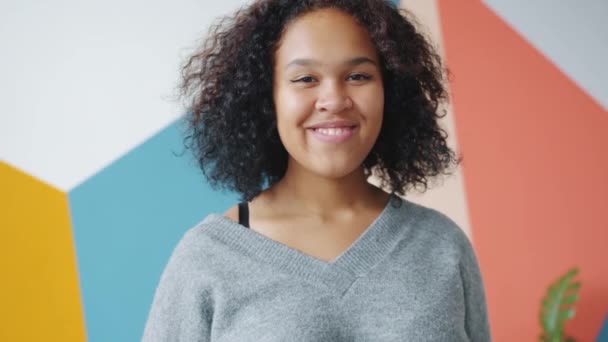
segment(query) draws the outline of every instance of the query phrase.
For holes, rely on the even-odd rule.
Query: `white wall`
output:
[[[2,0],[0,7],[0,159],[64,191],[68,191],[177,118],[182,113],[179,104],[171,100],[179,75],[179,65],[195,42],[202,37],[212,19],[222,14],[227,14],[238,8],[243,0],[183,0],[161,1],[125,0],[87,1],[67,0],[50,2],[39,0],[22,1]]]

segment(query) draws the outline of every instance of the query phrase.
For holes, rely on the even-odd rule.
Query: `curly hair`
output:
[[[415,21],[406,11],[397,9],[386,0],[258,0],[230,16],[222,17],[213,25],[199,50],[189,57],[182,68],[181,95],[188,103],[186,147],[191,148],[204,175],[212,187],[230,190],[240,194],[243,200],[250,200],[283,177],[287,169],[288,153],[281,142],[277,129],[272,87],[274,55],[287,23],[302,15],[321,8],[335,8],[349,14],[366,29],[380,56],[385,98],[383,122],[378,139],[363,163],[365,176],[376,175],[380,178],[380,186],[402,195],[410,189],[421,185],[426,191],[430,177],[449,173],[449,169],[461,161],[447,145],[447,133],[439,127],[437,119],[442,117],[440,106],[449,99],[444,84],[445,71],[440,58],[424,35],[416,29]]]

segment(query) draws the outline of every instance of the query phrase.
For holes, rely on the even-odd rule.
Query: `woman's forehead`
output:
[[[335,9],[324,9],[310,12],[295,19],[286,26],[276,51],[276,63],[284,68],[296,64],[337,64],[359,62],[366,59],[377,64],[377,59],[375,47],[369,36],[368,32],[350,15]]]

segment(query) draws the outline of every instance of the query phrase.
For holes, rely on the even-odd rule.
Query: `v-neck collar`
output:
[[[232,247],[245,255],[277,268],[284,272],[300,277],[315,284],[320,283],[329,289],[344,293],[356,279],[366,273],[389,253],[398,241],[395,237],[404,226],[403,220],[411,217],[405,212],[409,207],[408,202],[391,193],[388,200],[380,214],[376,218],[350,246],[331,262],[327,262],[290,247],[246,227],[217,213],[210,213],[201,223],[202,231]]]

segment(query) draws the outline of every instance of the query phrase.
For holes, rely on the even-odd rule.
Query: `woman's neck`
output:
[[[368,182],[362,167],[358,168],[350,174],[340,178],[327,178],[305,170],[288,167],[285,176],[262,194],[266,199],[266,203],[272,203],[273,208],[289,215],[300,215],[322,219],[329,219],[341,216],[351,216],[358,211],[373,208],[383,207],[389,195]]]

